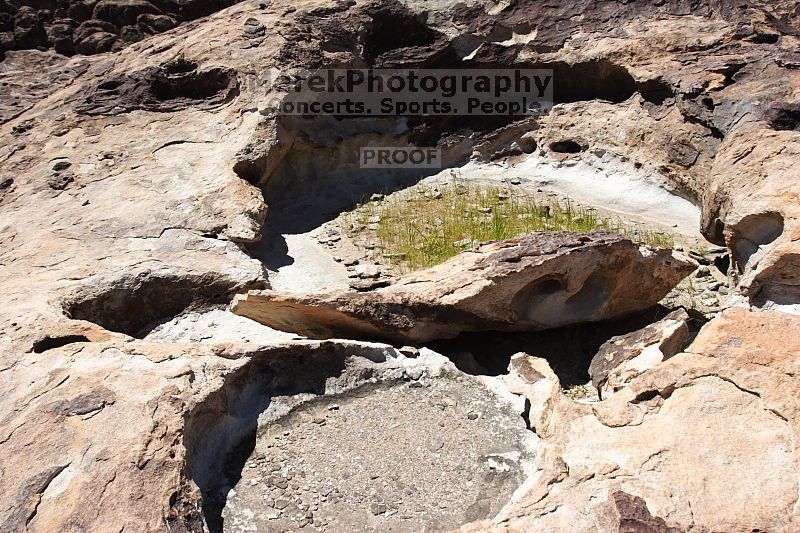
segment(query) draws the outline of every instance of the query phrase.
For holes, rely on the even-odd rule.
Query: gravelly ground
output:
[[[411,532],[448,530],[469,521],[495,516],[523,480],[523,468],[532,461],[535,438],[513,407],[504,403],[473,377],[443,378],[429,380],[372,385],[337,398],[323,397],[260,429],[255,448],[223,512],[225,532],[274,532],[295,530],[337,532]]]

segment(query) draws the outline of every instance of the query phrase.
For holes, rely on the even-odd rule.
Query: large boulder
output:
[[[67,12],[69,17],[77,21],[84,21],[90,19],[96,2],[91,0],[83,0],[85,1],[71,2]]]
[[[138,27],[145,33],[158,33],[170,30],[175,27],[178,23],[173,17],[167,15],[163,15],[144,13],[137,18]]]
[[[10,13],[0,11],[0,32],[13,32],[14,24],[14,16]]]
[[[26,49],[44,45],[46,43],[47,37],[42,23],[36,10],[28,6],[22,6],[16,14],[14,21],[14,36],[17,49]]]
[[[237,297],[232,305],[234,312],[275,328],[316,338],[337,337],[377,338],[416,342],[455,337],[461,332],[487,330],[518,331],[541,330],[579,323],[612,319],[643,310],[657,303],[668,291],[693,270],[692,263],[674,256],[671,250],[641,247],[616,234],[605,232],[580,233],[544,232],[481,245],[475,252],[465,252],[441,264],[403,277],[395,285],[365,293],[337,291],[320,294],[290,294],[271,291],[253,292]]]
[[[151,3],[145,0],[100,0],[95,6],[93,12],[93,18],[106,21],[113,24],[118,27],[126,26],[135,24],[139,16],[143,14],[160,14],[160,10]]]
[[[94,33],[104,33],[116,35],[119,29],[114,24],[100,20],[93,19],[81,23],[74,32],[73,38],[75,43],[79,43]]]
[[[117,36],[111,33],[102,31],[92,33],[77,43],[76,48],[79,53],[87,55],[111,51],[117,40]]]
[[[47,29],[48,39],[53,45],[55,51],[61,54],[68,55],[74,53],[73,32],[77,24],[74,20],[66,18],[67,19],[58,19],[51,25]]]

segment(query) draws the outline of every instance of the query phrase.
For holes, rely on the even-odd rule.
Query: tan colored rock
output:
[[[715,161],[715,175],[706,194],[706,208],[704,220],[709,228],[713,225],[717,242],[725,245],[731,250],[733,279],[740,282],[741,289],[751,303],[759,306],[792,305],[800,301],[800,279],[797,274],[800,232],[800,205],[796,172],[797,159],[800,155],[800,136],[797,131],[766,128],[761,124],[751,124],[740,128],[729,138]],[[785,98],[790,101],[797,99],[800,94],[800,80],[796,80],[784,90],[792,92]],[[789,105],[777,104],[776,111]],[[759,143],[749,141],[758,137]]]
[[[531,430],[544,437],[550,434],[553,421],[552,417],[558,402],[567,401],[561,392],[561,386],[558,378],[552,370],[546,360],[523,353],[518,353],[511,357],[508,369],[509,373],[504,379],[510,392],[524,396],[530,404],[528,414]]]
[[[602,345],[592,360],[589,369],[589,374],[601,397],[605,399],[616,392],[637,376],[679,352],[683,347],[688,337],[689,332],[687,324],[689,317],[685,310],[680,309],[669,314],[662,319],[640,330],[612,338]]]
[[[204,430],[222,432],[237,419],[224,414],[253,358],[311,357],[317,342],[298,342],[287,348],[249,343],[145,342],[113,328],[134,333],[130,317],[163,320],[187,305],[201,308],[268,281],[262,264],[248,255],[243,244],[259,241],[267,210],[261,191],[250,183],[268,183],[295,139],[284,134],[267,108],[282,98],[269,87],[267,71],[325,63],[362,64],[357,55],[372,18],[360,1],[354,6],[309,0],[288,8],[285,3],[246,2],[112,53],[72,58],[40,51],[8,51],[0,65],[0,295],[0,385],[0,531],[201,531],[201,494],[190,467]],[[515,62],[619,66],[631,76],[612,68],[572,77],[575,89],[627,88],[610,100],[593,90],[528,126],[539,148],[559,139],[581,138],[590,148],[574,158],[640,173],[702,204],[705,234],[734,251],[742,285],[756,304],[797,305],[797,128],[789,107],[798,101],[796,6],[791,2],[720,4],[700,2],[689,12],[684,2],[608,2],[424,3],[404,3],[436,29],[435,46],[413,46],[376,50],[378,61],[424,61],[472,55]],[[625,528],[736,531],[798,531],[798,371],[796,316],[736,308],[707,325],[690,348],[642,374],[592,412],[558,407],[540,450],[540,470],[496,521],[474,525],[477,531],[618,531]],[[74,302],[91,302],[92,315],[68,317]],[[148,87],[165,76],[175,82],[157,98]],[[446,140],[469,151],[474,131]],[[319,156],[321,150],[310,144],[289,160]],[[290,166],[281,175],[308,183],[320,174],[297,175]],[[340,152],[329,144],[322,169]],[[105,104],[85,114],[87,99]],[[202,98],[191,98],[191,87],[206,88]],[[15,36],[1,33],[4,49]]]
[[[232,306],[233,312],[274,328],[315,338],[338,337],[369,337],[418,342],[455,337],[461,332],[486,330],[529,331],[620,317],[652,306],[693,269],[691,262],[674,257],[670,250],[642,248],[615,234],[596,232],[585,234],[556,232],[532,234],[480,246],[476,252],[464,252],[442,264],[403,277],[391,286],[364,293],[336,292],[325,294],[298,295],[265,291],[237,296]]]
[[[260,409],[243,401],[248,385],[257,384],[267,368],[288,368],[314,360],[314,372],[301,376],[296,372],[286,372],[281,379],[297,386],[330,376],[333,386],[345,358],[372,364],[396,355],[390,346],[347,342],[292,342],[264,345],[179,343],[163,344],[120,339],[72,344],[21,357],[16,365],[3,371],[6,401],[20,409],[4,414],[0,436],[3,454],[20,459],[26,468],[16,468],[5,460],[0,468],[0,498],[14,505],[0,514],[1,531],[109,531],[108,525],[140,531],[200,531],[191,524],[200,524],[201,491],[219,482],[225,456],[246,432],[255,428]],[[30,376],[41,373],[43,379],[31,383]]]
[[[569,421],[543,442],[539,458],[539,471],[529,482],[528,493],[510,505],[491,527],[484,523],[483,530],[504,531],[626,531],[619,518],[632,511],[621,511],[620,496],[637,510],[628,519],[652,524],[647,531],[752,531],[793,531],[798,526],[797,492],[800,487],[800,454],[792,443],[797,440],[800,403],[795,395],[786,393],[797,388],[798,344],[795,338],[779,334],[800,327],[799,317],[775,312],[754,313],[735,307],[706,325],[686,352],[673,357],[632,380],[628,386],[586,412],[586,407],[558,401],[559,408],[553,415]]]

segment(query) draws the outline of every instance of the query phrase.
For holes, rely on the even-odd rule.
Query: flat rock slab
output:
[[[308,403],[275,421],[259,426],[255,449],[246,464],[240,480],[228,498],[223,514],[225,532],[267,531],[306,531],[393,532],[448,531],[470,521],[491,518],[499,512],[532,468],[536,438],[526,427],[523,417],[474,378],[450,376],[426,380],[366,385],[339,397],[324,397]]]
[[[691,262],[674,256],[671,250],[642,247],[616,234],[598,231],[589,233],[555,232],[534,233],[507,240],[483,244],[474,252],[464,252],[439,265],[404,276],[391,286],[367,292],[334,290],[313,294],[291,294],[272,291],[252,291],[236,297],[232,306],[233,312],[274,328],[316,338],[346,337],[351,338],[373,338],[404,342],[420,342],[453,337],[468,331],[527,331],[548,329],[573,324],[611,319],[646,309],[655,304],[695,267]]]

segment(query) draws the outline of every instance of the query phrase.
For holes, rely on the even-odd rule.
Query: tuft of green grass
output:
[[[134,31],[123,33],[122,37],[123,41],[127,43],[133,43],[141,41],[144,37],[144,34]]]
[[[674,245],[672,235],[615,219],[600,217],[594,208],[575,207],[572,202],[516,191],[512,187],[469,185],[458,182],[437,187],[417,187],[402,195],[395,195],[382,200],[365,202],[346,215],[344,229],[353,237],[366,230],[373,232],[380,252],[403,270],[416,270],[438,264],[463,251],[475,248],[481,242],[507,239],[523,234],[542,231],[568,231],[585,232],[600,229],[622,234],[637,243],[670,248]]]

